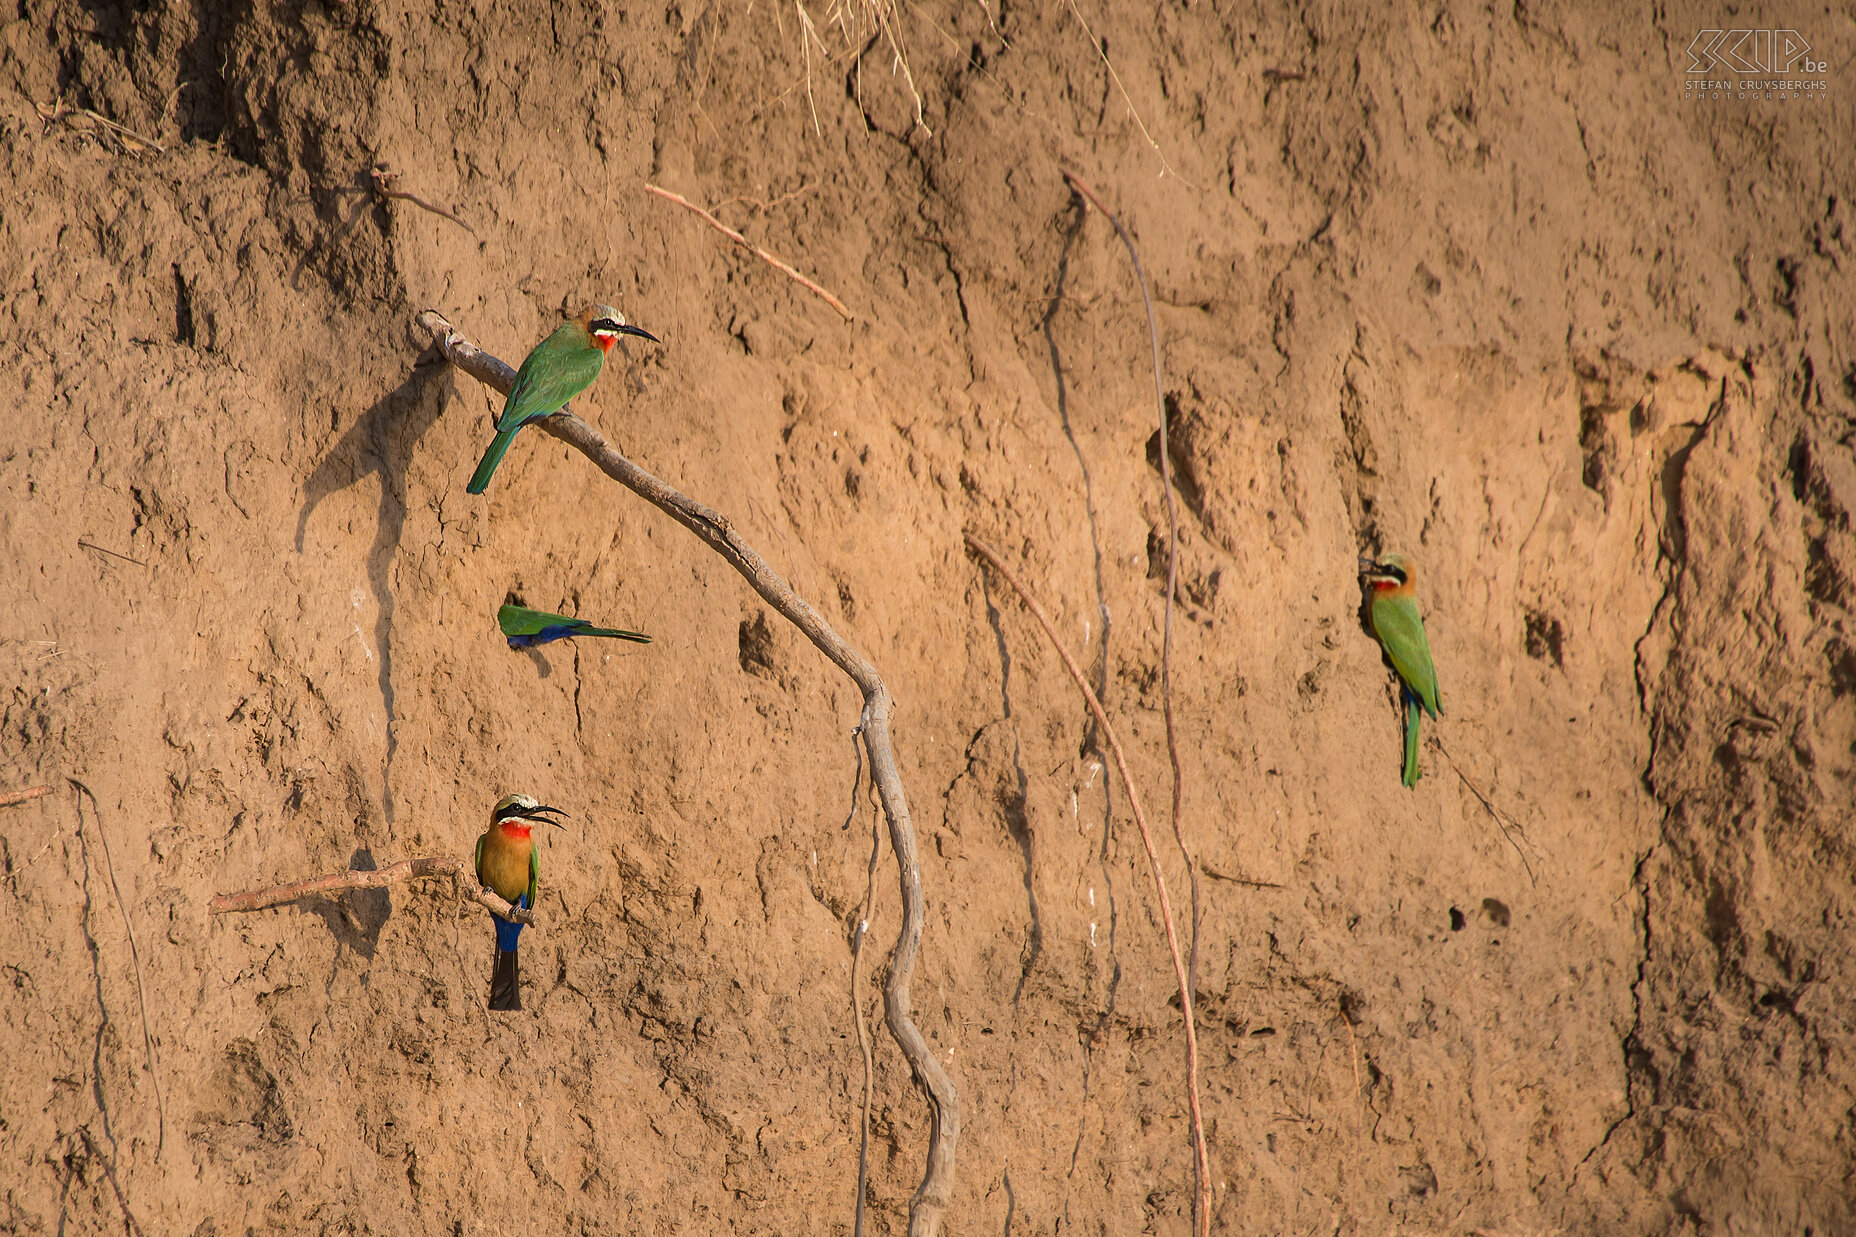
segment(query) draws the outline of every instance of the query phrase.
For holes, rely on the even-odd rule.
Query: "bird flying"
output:
[[[595,636],[612,637],[640,643],[651,643],[648,635],[621,629],[595,627],[588,620],[569,617],[506,603],[499,608],[497,616],[499,627],[511,649],[519,650],[531,648],[565,638],[579,636]]]
[[[482,494],[518,430],[529,422],[554,414],[598,378],[606,354],[621,335],[632,335],[659,342],[651,333],[626,323],[622,315],[609,305],[591,305],[558,328],[532,350],[522,364],[496,424],[496,433],[467,486],[467,494]]]
[[[1400,680],[1407,714],[1403,784],[1411,788],[1419,779],[1418,756],[1421,709],[1436,718],[1441,712],[1435,668],[1415,598],[1415,567],[1408,556],[1388,552],[1375,559],[1360,559],[1362,577],[1371,591],[1368,615],[1371,626]]]
[[[499,800],[493,810],[490,826],[478,840],[475,853],[475,870],[480,884],[515,906],[532,910],[537,899],[539,862],[532,830],[536,824],[560,825],[548,815],[566,815],[559,809],[539,804],[532,796],[512,793]],[[494,1011],[521,1010],[517,956],[519,936],[524,925],[495,917],[496,948],[488,1008]]]

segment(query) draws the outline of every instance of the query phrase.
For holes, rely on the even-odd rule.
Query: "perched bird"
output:
[[[475,869],[479,883],[513,905],[530,910],[535,906],[538,890],[538,854],[531,830],[537,824],[560,825],[546,814],[565,815],[560,809],[541,805],[531,796],[515,793],[502,798],[494,807],[490,826],[478,840],[475,853]],[[523,924],[496,917],[494,923],[496,938],[495,963],[491,980],[489,1006],[491,1010],[521,1010],[516,949]]]
[[[499,626],[511,649],[521,650],[576,636],[597,636],[612,637],[642,643],[651,643],[649,635],[626,630],[595,627],[589,621],[504,603],[499,609],[497,617]]]
[[[469,494],[482,494],[517,431],[528,422],[552,415],[592,383],[600,374],[606,354],[621,335],[632,335],[659,342],[650,332],[627,324],[616,308],[596,304],[581,311],[573,320],[559,327],[529,353],[521,366],[496,425],[497,432],[466,488]]]
[[[1421,708],[1435,718],[1441,713],[1436,674],[1415,597],[1413,562],[1401,553],[1385,553],[1376,560],[1361,558],[1362,577],[1371,589],[1368,617],[1374,632],[1401,681],[1407,714],[1403,784],[1411,788],[1419,779],[1418,757]]]

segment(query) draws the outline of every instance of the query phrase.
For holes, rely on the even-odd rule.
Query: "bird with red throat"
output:
[[[630,335],[658,342],[657,337],[638,327],[627,324],[619,311],[609,305],[590,305],[554,331],[528,354],[521,366],[496,425],[496,434],[466,487],[469,494],[482,494],[518,431],[527,423],[555,414],[599,377],[606,354],[621,336]]]
[[[560,809],[543,805],[532,797],[520,793],[505,796],[494,806],[490,826],[478,840],[475,852],[475,870],[480,884],[516,907],[532,910],[537,903],[539,866],[538,849],[531,832],[537,824],[560,826],[550,815],[566,815]],[[495,918],[496,948],[488,1008],[494,1011],[521,1010],[517,949],[523,923]]]
[[[1421,709],[1435,719],[1441,711],[1436,672],[1415,597],[1415,565],[1407,555],[1386,552],[1375,559],[1361,559],[1361,576],[1371,591],[1368,619],[1400,681],[1406,709],[1405,759],[1402,783],[1412,788],[1421,776],[1418,762]]]

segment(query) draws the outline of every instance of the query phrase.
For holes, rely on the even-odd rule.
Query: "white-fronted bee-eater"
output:
[[[539,804],[532,796],[513,793],[501,799],[493,810],[490,826],[478,840],[475,852],[475,869],[479,883],[516,907],[534,909],[538,892],[538,850],[531,832],[537,824],[559,825],[548,814],[565,815],[560,809]],[[490,1010],[521,1010],[517,950],[523,924],[495,917],[496,951],[490,989]]]
[[[498,610],[498,625],[510,648],[518,650],[531,648],[565,638],[583,636],[616,638],[641,643],[651,643],[649,635],[621,629],[595,627],[588,621],[505,603]]]
[[[1420,778],[1418,762],[1421,709],[1435,718],[1441,713],[1436,673],[1415,596],[1415,568],[1409,557],[1399,553],[1384,553],[1375,560],[1361,558],[1362,577],[1371,591],[1368,615],[1371,626],[1401,682],[1407,714],[1403,784],[1411,788]]]
[[[467,486],[468,494],[483,494],[494,472],[520,428],[530,422],[554,414],[599,377],[606,354],[622,334],[658,341],[650,332],[627,324],[616,309],[602,304],[587,307],[537,345],[523,361],[496,425],[496,433]]]

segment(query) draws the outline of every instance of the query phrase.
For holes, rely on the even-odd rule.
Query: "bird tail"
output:
[[[518,1011],[522,1009],[520,994],[517,954],[515,948],[505,951],[499,948],[496,952],[495,962],[490,986],[489,1009],[493,1011]]]
[[[1402,781],[1404,786],[1413,788],[1421,776],[1419,765],[1419,753],[1420,723],[1423,713],[1422,706],[1415,694],[1407,692],[1407,723],[1405,741],[1405,761]]]
[[[517,956],[518,943],[523,924],[493,916],[496,938],[495,963],[491,980],[489,1010],[521,1010]],[[514,906],[526,909],[529,905],[529,894],[525,891],[516,899]]]
[[[481,494],[486,490],[492,476],[521,426],[497,433],[482,458],[467,486],[467,493],[474,495]]]
[[[652,638],[645,634],[619,629],[612,629],[592,627],[587,627],[574,630],[570,634],[576,636],[601,636],[618,638],[640,643],[650,643]]]

